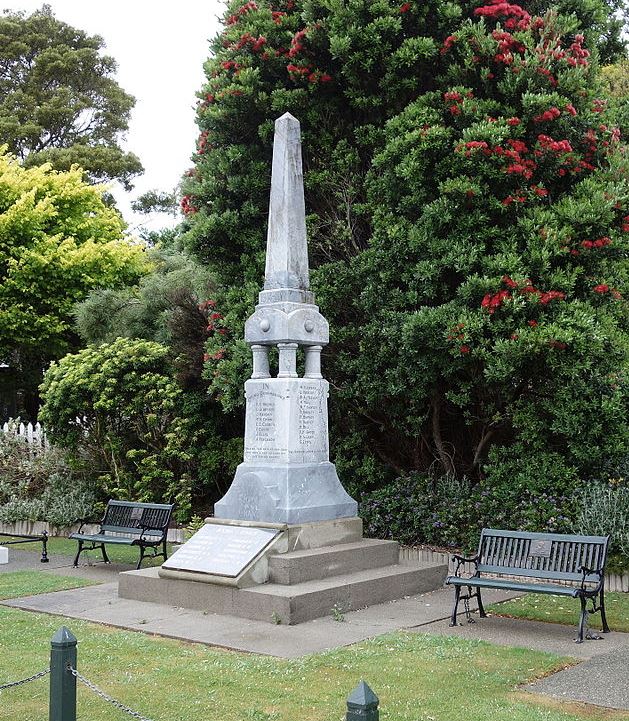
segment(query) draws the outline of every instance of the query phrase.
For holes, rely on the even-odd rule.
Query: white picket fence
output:
[[[36,447],[48,447],[48,441],[44,430],[39,422],[33,425],[32,423],[24,424],[25,423],[10,420],[2,425],[0,430],[4,433],[10,434],[23,439],[30,444]]]

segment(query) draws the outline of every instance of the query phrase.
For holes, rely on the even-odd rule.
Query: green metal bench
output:
[[[459,601],[463,600],[468,621],[473,622],[469,614],[469,600],[476,597],[480,617],[486,617],[481,596],[481,588],[490,588],[566,596],[580,599],[581,611],[576,642],[581,643],[585,638],[598,639],[603,638],[588,631],[587,616],[600,610],[603,632],[609,632],[605,613],[604,594],[604,573],[608,547],[609,537],[537,533],[489,529],[482,529],[477,555],[469,558],[454,554],[453,559],[457,564],[453,575],[446,578],[446,584],[454,586],[455,596],[450,625],[457,625],[457,612]],[[473,562],[475,571],[471,577],[460,576],[461,565]],[[461,595],[462,587],[467,587],[467,594]],[[588,599],[592,601],[592,609],[587,609]]]
[[[173,509],[173,504],[157,504],[110,500],[100,526],[99,532],[95,534],[82,534],[83,522],[77,533],[73,533],[68,537],[78,541],[78,550],[74,560],[74,567],[77,567],[80,554],[85,550],[101,549],[104,562],[110,563],[104,544],[133,545],[140,547],[140,556],[136,569],[139,569],[144,558],[167,557],[167,532]],[[147,554],[146,549],[151,549],[152,553]],[[161,544],[162,552],[157,550]]]

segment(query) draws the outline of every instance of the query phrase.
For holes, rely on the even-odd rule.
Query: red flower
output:
[[[461,354],[465,354],[469,353],[471,349],[470,348],[468,345],[462,345],[459,350]]]
[[[557,118],[561,115],[561,111],[557,107],[552,107],[540,115],[536,116],[533,118],[535,122],[546,122],[551,121]]]
[[[502,277],[501,281],[508,287],[513,289],[519,287],[517,286],[519,285],[508,276],[506,275]]]
[[[402,14],[407,12],[411,9],[412,5],[413,4],[409,2],[405,2],[400,6],[399,11]]]
[[[593,291],[599,294],[604,294],[608,292],[609,292],[610,288],[607,284],[601,284],[594,286]]]
[[[528,325],[532,327],[536,327],[538,326],[538,322],[535,320],[529,320],[528,323]]]
[[[512,117],[507,119],[507,124],[511,126],[516,126],[520,124],[520,119],[516,117]]]

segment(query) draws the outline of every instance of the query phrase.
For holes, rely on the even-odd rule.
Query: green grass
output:
[[[115,698],[155,721],[195,721],[206,718],[219,718],[223,721],[339,721],[344,718],[346,697],[361,679],[365,679],[380,697],[381,721],[458,721],[469,718],[479,721],[578,721],[582,719],[629,719],[629,714],[547,700],[518,691],[518,685],[564,667],[566,660],[545,653],[490,645],[480,641],[407,633],[394,633],[345,648],[296,660],[283,660],[216,649],[73,620],[67,624],[79,640],[78,667],[81,673]],[[50,637],[63,623],[62,619],[0,607],[0,681],[18,680],[48,667]],[[47,718],[48,682],[44,679],[0,693],[0,720],[43,721]],[[78,691],[78,718],[99,721],[121,721],[122,714],[80,684]]]
[[[6,572],[0,573],[0,600],[39,594],[93,585],[97,582],[81,578],[60,576],[48,572],[23,570],[25,571]]]
[[[579,619],[580,611],[580,604],[578,600],[564,597],[539,594],[527,594],[525,596],[489,606],[486,610],[498,615],[570,625],[576,625]],[[629,632],[629,593],[610,592],[605,594],[606,614],[611,631],[618,631]],[[591,617],[591,627],[600,629],[600,614],[596,614]]]
[[[107,554],[111,561],[116,563],[137,564],[140,552],[139,547],[135,546],[124,546],[109,544],[106,547]],[[77,551],[78,545],[76,540],[72,540],[64,537],[49,537],[47,545],[49,557],[56,555],[74,556]],[[24,551],[29,551],[35,553],[41,553],[41,543],[34,543],[15,546],[15,548]],[[86,559],[102,560],[102,556],[100,550],[94,551],[84,551],[81,555],[81,560]],[[168,553],[169,557],[175,549],[171,544],[167,544]],[[143,562],[143,567],[151,565],[149,558]],[[160,557],[157,561],[161,564],[164,560]]]

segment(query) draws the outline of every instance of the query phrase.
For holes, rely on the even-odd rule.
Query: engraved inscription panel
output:
[[[247,393],[247,410],[245,440],[245,461],[267,461],[280,460],[286,457],[286,435],[284,431],[285,419],[285,405],[290,395],[282,388],[273,389],[269,383],[264,383]]]
[[[173,570],[184,570],[224,576],[235,577],[274,539],[278,531],[273,529],[213,524],[206,524],[163,564],[163,568]]]

